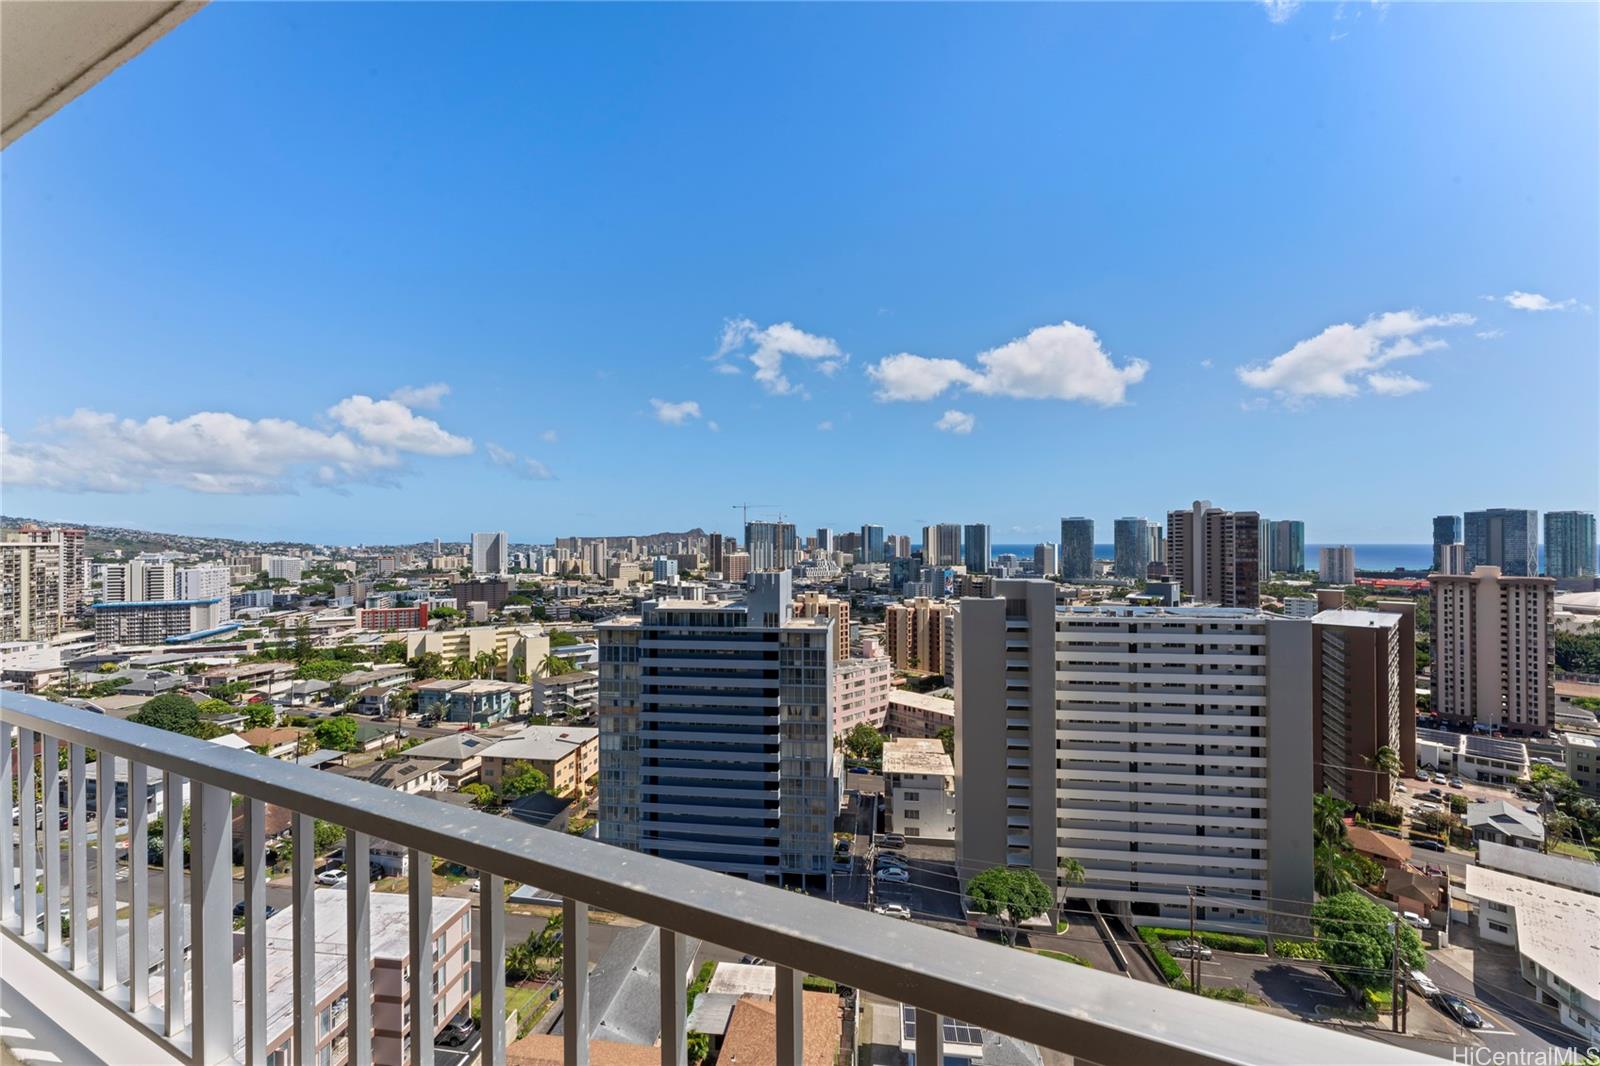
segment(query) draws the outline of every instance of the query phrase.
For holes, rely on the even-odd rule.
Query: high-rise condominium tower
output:
[[[861,527],[860,534],[859,548],[862,554],[862,561],[873,563],[885,561],[887,557],[885,546],[885,539],[884,528],[879,525],[865,524]]]
[[[1319,579],[1325,582],[1344,584],[1352,584],[1356,579],[1356,563],[1354,547],[1345,545],[1323,547],[1319,549]]]
[[[963,531],[963,561],[969,573],[980,574],[987,572],[992,556],[991,527],[987,524],[967,524]]]
[[[816,532],[817,547],[821,550],[827,552],[832,552],[834,549],[834,538],[833,529],[826,527],[819,527]]]
[[[1433,572],[1450,573],[1448,549],[1450,545],[1462,542],[1462,521],[1459,515],[1440,515],[1432,519]]]
[[[1200,921],[1264,925],[1272,912],[1290,916],[1309,908],[1312,899],[1311,764],[1311,624],[1248,610],[1214,608],[1057,607],[1051,582],[999,580],[993,598],[963,599],[955,618],[957,858],[963,877],[992,866],[1027,866],[1069,898],[1094,899],[1116,913],[1175,919],[1187,917],[1193,888]],[[1081,885],[1061,876],[1058,861],[1075,858],[1086,873]]]
[[[929,566],[954,566],[962,563],[961,552],[961,525],[952,523],[944,523],[923,527],[923,548],[925,564]]]
[[[1197,601],[1229,607],[1255,607],[1259,605],[1260,559],[1260,516],[1255,512],[1232,512],[1216,507],[1206,500],[1196,500],[1189,509],[1168,512],[1168,566],[1173,578],[1179,581],[1183,592]]]
[[[1285,573],[1301,573],[1306,569],[1305,550],[1305,526],[1302,520],[1276,520],[1271,522],[1270,545],[1262,545],[1263,557],[1267,559],[1270,571]]]
[[[600,623],[600,839],[610,844],[766,883],[826,888],[832,859],[832,831],[836,804],[832,760],[833,620],[795,618],[789,572],[752,572],[746,603],[717,606],[702,601],[670,600],[647,604],[643,615]]]
[[[1403,773],[1415,772],[1415,601],[1385,603],[1377,610],[1334,609],[1318,612],[1313,619],[1313,791],[1328,791],[1364,809],[1376,801],[1392,802],[1396,777],[1373,770],[1379,748],[1391,748],[1399,759]]]
[[[795,526],[791,523],[782,523],[757,521],[747,523],[745,527],[745,547],[751,557],[750,564],[752,571],[788,569],[794,566],[798,558]]]
[[[1480,566],[1467,575],[1430,575],[1432,624],[1432,688],[1434,712],[1457,724],[1482,726],[1522,734],[1546,730],[1554,723],[1554,652],[1553,611],[1555,582],[1552,578],[1506,575],[1498,567]]]
[[[1553,578],[1564,579],[1592,577],[1596,575],[1596,519],[1593,513],[1577,511],[1546,512],[1544,523],[1545,533],[1545,574]]]
[[[1061,519],[1061,577],[1067,581],[1087,579],[1093,575],[1094,547],[1094,522],[1087,517],[1071,517]]]
[[[1534,510],[1497,508],[1465,513],[1466,566],[1469,572],[1480,566],[1496,566],[1507,576],[1535,576],[1538,571],[1538,512]]]
[[[1125,517],[1116,520],[1114,524],[1114,559],[1113,572],[1116,577],[1128,579],[1144,579],[1149,561],[1149,523],[1145,518]]]
[[[496,532],[476,532],[471,535],[471,566],[474,574],[501,574],[509,572],[509,536],[505,531]]]
[[[61,633],[63,622],[61,600],[63,595],[62,556],[59,546],[8,533],[0,541],[0,642],[49,640]]]
[[[1041,577],[1053,576],[1059,573],[1059,555],[1058,546],[1053,543],[1046,542],[1035,545],[1033,558],[1034,572]]]

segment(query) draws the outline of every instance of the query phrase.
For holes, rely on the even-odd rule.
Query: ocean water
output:
[[[1432,544],[1359,544],[1354,544],[1357,569],[1389,571],[1401,569],[1425,572],[1432,566]],[[1010,553],[1031,561],[1034,543],[1024,544],[996,544],[993,548],[994,554]],[[1308,543],[1305,547],[1307,567],[1314,570],[1317,565],[1319,544]],[[1097,558],[1111,559],[1114,555],[1114,545],[1109,544],[1095,544],[1095,554]]]

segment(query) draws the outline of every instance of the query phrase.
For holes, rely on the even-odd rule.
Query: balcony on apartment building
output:
[[[5,785],[28,795],[65,754],[67,789],[41,788],[44,821],[8,823],[0,879],[13,888],[0,901],[5,967],[6,1041],[29,1056],[68,1062],[266,1063],[265,806],[292,811],[294,899],[314,897],[313,819],[343,826],[350,868],[360,870],[375,839],[409,848],[411,870],[428,869],[435,857],[478,871],[482,887],[473,936],[477,987],[483,992],[483,1064],[505,1062],[504,882],[530,883],[562,898],[565,917],[564,1009],[583,1017],[588,1001],[587,934],[590,907],[661,928],[662,972],[684,973],[686,937],[759,956],[779,966],[776,1062],[800,1062],[804,1037],[800,990],[808,973],[908,1004],[918,1013],[920,1061],[939,1062],[940,1017],[950,1017],[1094,1063],[1276,1063],[1338,1063],[1425,1061],[1362,1039],[1022,952],[1006,947],[605,845],[7,691],[0,694],[0,761]],[[187,789],[192,814],[190,871],[152,898],[146,846],[149,812],[139,803],[120,821],[111,805],[91,824],[85,803],[87,777],[116,764],[105,755],[127,760],[135,780],[159,770],[174,806]],[[314,1049],[320,1041],[316,957],[318,906],[295,907],[292,938],[272,948],[291,952],[293,1034]],[[370,968],[349,966],[343,1054],[349,1062],[373,1062],[373,987]],[[685,986],[676,981],[661,988],[663,1066],[686,1063]],[[346,888],[347,959],[363,958],[372,888],[358,876]],[[431,969],[409,968],[412,1031],[433,1031]],[[243,852],[242,1003],[235,1003],[234,847]],[[420,878],[406,896],[413,945],[433,925],[432,896]],[[587,1063],[586,1025],[563,1025],[566,1063]],[[89,848],[91,829],[104,841],[127,836],[126,852]],[[409,1063],[432,1063],[431,1040],[412,1041]],[[96,900],[121,896],[129,906],[103,911]],[[65,846],[68,863],[41,861]],[[179,914],[172,924],[144,916]]]

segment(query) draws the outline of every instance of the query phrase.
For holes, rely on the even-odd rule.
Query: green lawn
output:
[[[1033,949],[1035,954],[1065,962],[1087,967],[1092,967],[1091,963],[1084,959],[1072,954],[1045,949]]]

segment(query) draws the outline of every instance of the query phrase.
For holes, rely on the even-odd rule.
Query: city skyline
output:
[[[1260,8],[800,9],[591,8],[325,9],[310,40],[291,8],[214,4],[4,154],[7,383],[1,409],[5,513],[108,525],[336,543],[418,541],[451,526],[510,529],[519,541],[640,527],[738,529],[732,504],[749,497],[834,529],[984,520],[998,543],[1048,542],[1063,515],[1157,517],[1198,497],[1305,521],[1312,542],[1425,543],[1431,515],[1503,504],[1595,512],[1600,457],[1569,445],[1570,427],[1592,419],[1596,377],[1596,76],[1583,53],[1596,28],[1594,7],[1302,9],[1279,21]],[[847,472],[866,456],[962,483],[962,515]],[[1516,435],[1450,433],[1451,462],[1426,462],[1438,421],[1516,426]],[[784,444],[807,455],[809,477],[774,477],[770,454]],[[289,63],[327,67],[332,85],[285,86]],[[788,137],[727,139],[776,115]],[[436,77],[427,95],[409,87],[405,70],[425,61]],[[1208,77],[1215,52],[1231,55],[1238,78]],[[589,100],[588,110],[545,109],[550,96]],[[1499,388],[1513,367],[1540,387]],[[658,466],[713,476],[642,477]],[[343,108],[317,108],[317,92],[332,88]],[[952,89],[985,84],[981,107]],[[825,76],[799,56],[832,56]],[[1200,466],[1167,461],[1200,448]],[[1376,249],[1373,232],[1406,234]]]

